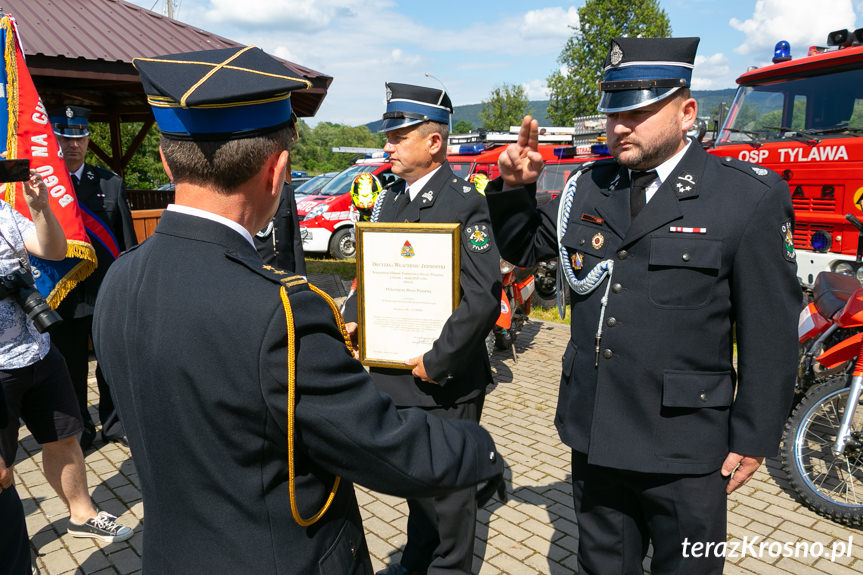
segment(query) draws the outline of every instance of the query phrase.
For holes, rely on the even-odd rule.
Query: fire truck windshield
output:
[[[818,140],[823,134],[829,134],[833,137],[856,136],[863,131],[863,68],[849,69],[831,70],[823,74],[779,81],[772,79],[771,83],[741,86],[731,107],[728,118],[717,140],[717,145],[748,144],[756,147],[768,141],[787,140]]]

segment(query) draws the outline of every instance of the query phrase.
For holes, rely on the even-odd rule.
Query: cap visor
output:
[[[601,98],[598,106],[598,110],[603,113],[611,113],[622,112],[637,109],[665,99],[679,89],[679,87],[673,87],[671,88],[656,88],[641,90],[629,90],[602,92]]]
[[[393,130],[421,123],[423,122],[423,120],[411,118],[386,118],[388,119],[383,119],[380,127],[377,133],[382,133]]]

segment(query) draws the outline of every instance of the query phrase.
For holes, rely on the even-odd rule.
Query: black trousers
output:
[[[476,486],[457,490],[442,496],[407,500],[409,511],[407,526],[407,539],[400,563],[408,569],[421,571],[427,569],[428,575],[439,575],[470,574],[472,566],[476,520]],[[427,411],[445,419],[460,419],[479,422],[484,400],[482,395],[473,401],[446,408],[432,408]]]
[[[92,315],[79,318],[65,318],[51,333],[52,342],[57,346],[66,361],[81,411],[85,427],[93,428],[94,424],[89,414],[87,400],[87,387],[89,352],[89,339],[92,327]],[[96,377],[99,393],[98,411],[104,437],[119,437],[126,434],[117,416],[108,385],[100,369],[97,364]]]
[[[27,533],[23,506],[14,485],[0,491],[0,575],[31,575],[31,560],[29,539]]]
[[[579,529],[578,563],[580,575],[603,575],[611,573],[623,575],[643,575],[642,563],[651,541],[654,547],[650,571],[655,575],[722,575],[724,557],[692,552],[692,544],[713,542],[711,548],[715,549],[717,543],[726,541],[727,500],[725,490],[726,481],[717,470],[707,475],[685,475],[641,473],[589,465],[585,454],[572,452],[572,480],[574,505]]]

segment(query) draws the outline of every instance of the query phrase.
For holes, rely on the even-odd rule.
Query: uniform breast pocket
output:
[[[658,307],[672,309],[695,309],[705,306],[709,300],[718,277],[721,261],[721,240],[698,238],[654,237],[651,241],[650,249],[648,281],[650,301]]]
[[[608,232],[601,227],[570,223],[561,241],[568,250],[576,276],[580,278],[587,274],[594,266],[605,258],[608,251]]]

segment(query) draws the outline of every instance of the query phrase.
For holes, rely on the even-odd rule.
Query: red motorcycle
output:
[[[814,301],[806,306],[801,313],[798,330],[802,350],[800,368],[796,384],[798,395],[804,394],[787,421],[782,442],[782,457],[783,467],[793,488],[811,509],[840,523],[853,526],[863,525],[863,410],[860,406],[863,387],[863,287],[857,278],[831,272],[820,272],[814,285]],[[860,231],[857,260],[859,266],[863,252],[863,223],[851,214],[845,216]]]
[[[535,289],[535,281],[532,268],[519,268],[501,259],[500,266],[502,277],[501,312],[493,328],[494,346],[502,350],[511,348],[514,360],[517,364],[517,354],[515,346],[516,338],[528,317],[531,307],[531,298]]]

